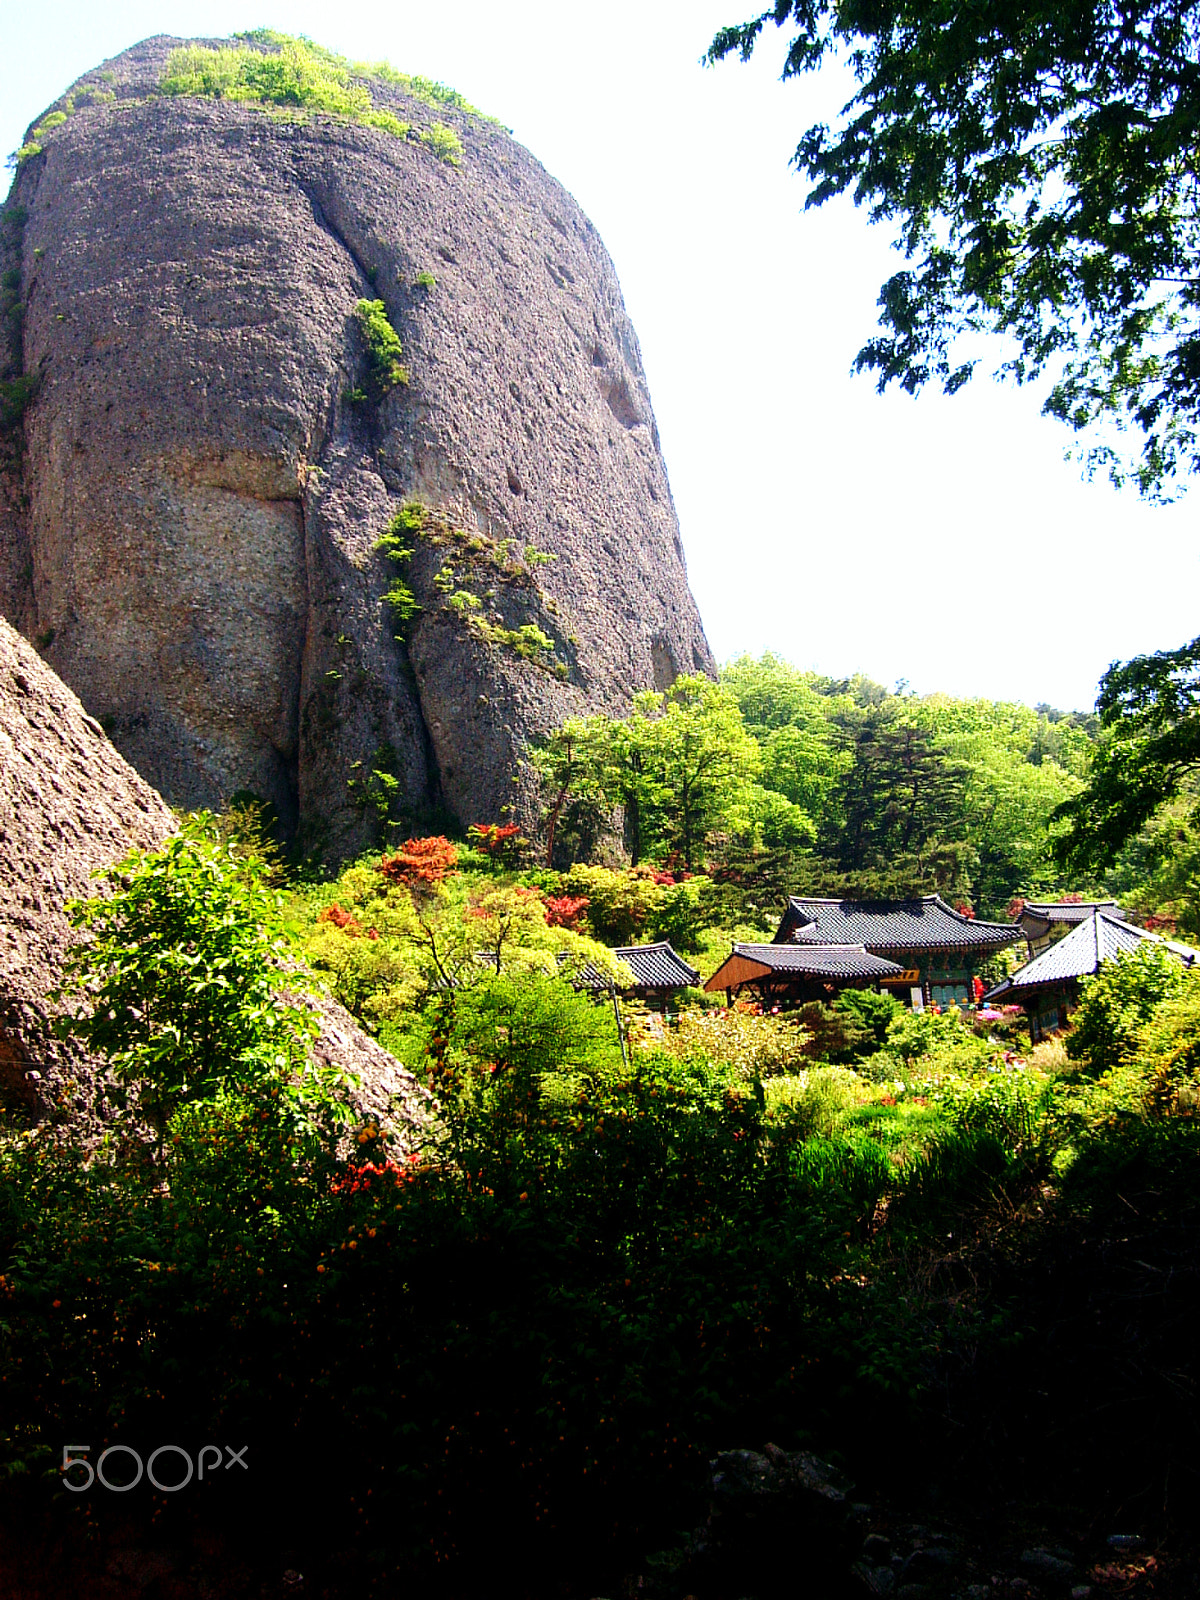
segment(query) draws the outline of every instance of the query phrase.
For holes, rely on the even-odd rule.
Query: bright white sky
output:
[[[1175,646],[1196,634],[1200,570],[1194,497],[1164,509],[1080,480],[1079,467],[1063,459],[1067,430],[1039,415],[1040,396],[979,378],[956,398],[877,396],[869,378],[849,376],[852,357],[874,328],[876,291],[900,258],[850,204],[802,213],[802,182],[787,166],[802,129],[837,109],[848,85],[837,76],[780,84],[781,39],[772,32],[752,64],[697,65],[716,27],[760,10],[757,0],[617,0],[587,9],[544,0],[472,0],[343,9],[300,0],[261,0],[257,12],[226,0],[57,0],[52,10],[0,0],[0,151],[17,149],[26,126],[82,72],[154,32],[212,36],[262,24],[305,35],[355,58],[380,59],[449,83],[506,124],[579,201],[608,243],[639,335],[687,550],[690,578],[716,655],[775,649],[800,665],[839,676],[860,669],[889,684],[1087,708],[1106,664],[1138,652]]]

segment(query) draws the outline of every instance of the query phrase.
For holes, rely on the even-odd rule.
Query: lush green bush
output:
[[[834,1003],[834,1009],[844,1017],[855,1019],[868,1034],[873,1050],[885,1044],[891,1026],[907,1014],[907,1008],[890,993],[867,988],[859,989],[848,988],[841,992]]]
[[[1083,980],[1081,998],[1066,1045],[1069,1057],[1097,1075],[1116,1067],[1135,1050],[1141,1030],[1162,1000],[1181,994],[1186,980],[1182,964],[1161,947],[1143,941],[1138,948],[1104,964],[1095,976]]]
[[[463,154],[463,146],[460,138],[454,129],[440,122],[436,122],[431,125],[418,131],[419,140],[425,144],[438,159],[452,166],[460,166]]]
[[[416,1024],[409,1014],[440,988],[475,986],[495,970],[514,973],[576,972],[588,963],[607,976],[628,981],[627,969],[617,966],[607,949],[590,938],[552,920],[546,894],[516,878],[505,864],[463,846],[449,853],[459,861],[434,881],[421,881],[419,873],[407,881],[401,867],[408,858],[419,868],[422,849],[446,840],[409,840],[395,857],[372,857],[344,870],[334,882],[296,887],[288,902],[288,925],[307,961],[329,983],[336,997],[370,1028],[385,1024],[407,1035]]]
[[[870,990],[845,989],[830,1005],[819,1001],[807,1002],[799,1008],[798,1015],[812,1037],[808,1052],[816,1059],[844,1065],[860,1063],[876,1053],[887,1039],[889,1028],[908,1015],[904,1007],[889,995]]]
[[[247,45],[220,47],[189,45],[172,51],[159,84],[165,94],[264,102],[329,112],[360,118],[372,110],[371,94],[363,84],[352,81],[349,64],[304,40],[281,37],[275,50],[266,51]]]
[[[1200,1110],[1200,971],[1193,969],[1186,973],[1178,992],[1168,994],[1155,1008],[1141,1030],[1138,1041],[1138,1054],[1144,1062],[1147,1079],[1145,1103],[1148,1110],[1158,1114],[1174,1111],[1194,1114]]]
[[[695,876],[676,881],[673,875],[645,865],[621,870],[580,864],[571,868],[562,879],[566,894],[586,897],[588,921],[597,938],[614,946],[628,945],[652,939],[668,939],[680,951],[693,952],[711,918],[709,899],[710,882],[706,877]]]
[[[886,1030],[884,1054],[899,1058],[908,1070],[918,1069],[927,1076],[945,1074],[970,1076],[997,1065],[1003,1058],[1002,1048],[977,1035],[964,1021],[958,1009],[952,1007],[943,1014],[930,1010],[918,1012],[900,1008]]]
[[[863,1102],[867,1093],[866,1087],[856,1074],[844,1068],[829,1066],[813,1068],[797,1076],[776,1078],[764,1085],[768,1107],[784,1114],[790,1130],[805,1139],[815,1136],[830,1138],[840,1129],[848,1113]]]
[[[36,395],[39,385],[37,374],[24,374],[14,379],[0,382],[0,429],[7,430],[15,427],[21,420],[26,410]]]
[[[77,1438],[136,1443],[229,1435],[260,1459],[305,1461],[305,1473],[213,1489],[213,1514],[277,1543],[369,1553],[382,1583],[476,1557],[486,1565],[504,1537],[559,1572],[582,1538],[664,1541],[696,1515],[691,1490],[713,1450],[733,1439],[831,1437],[853,1452],[897,1436],[915,1450],[916,1402],[943,1383],[940,1350],[1001,1350],[1013,1324],[980,1284],[989,1256],[967,1256],[949,1288],[938,1278],[960,1235],[1011,1234],[1020,1215],[1053,1214],[1058,1180],[1089,1217],[1155,1183],[1185,1193],[1197,1160],[1181,1116],[1069,1128],[1044,1076],[1030,1072],[942,1078],[919,1092],[876,1091],[842,1068],[744,1082],[721,1050],[641,1050],[624,1064],[612,1014],[552,975],[500,973],[465,989],[437,990],[408,1035],[410,1063],[429,1078],[438,1108],[420,1161],[394,1166],[369,1137],[348,1156],[333,1140],[298,1140],[279,1100],[226,1087],[179,1105],[167,1124],[160,1162],[115,1145],[92,1157],[55,1138],[0,1138],[0,1370],[6,1375],[0,1468],[27,1477],[55,1466],[48,1441]],[[1179,998],[1165,1002],[1151,1024],[1167,1057],[1193,1030]],[[916,1064],[946,1051],[953,1019],[935,1019]],[[1066,1178],[1055,1180],[1050,1161],[1064,1138],[1079,1146]],[[785,1020],[735,1015],[772,1037]],[[887,1132],[910,1104],[902,1142]]]
[[[500,981],[435,1002],[427,1056],[442,1112],[423,1165],[397,1170],[368,1145],[350,1161],[293,1142],[267,1109],[226,1095],[179,1110],[167,1130],[165,1172],[27,1139],[0,1146],[0,1251],[6,1263],[0,1365],[9,1375],[1,1451],[6,1470],[53,1467],[47,1439],[156,1440],[169,1417],[174,1438],[236,1437],[256,1460],[305,1460],[306,1473],[275,1493],[265,1471],[222,1509],[295,1544],[316,1524],[337,1549],[357,1529],[366,1547],[418,1565],[489,1548],[506,1526],[526,1545],[557,1528],[573,1538],[582,1506],[609,1531],[670,1530],[692,1463],[768,1409],[791,1412],[806,1385],[793,1345],[811,1290],[859,1247],[820,1213],[824,1187],[845,1179],[845,1161],[789,1167],[787,1128],[769,1124],[763,1103],[702,1069],[651,1057],[626,1074],[610,1015],[550,978],[531,986]],[[846,1191],[847,1217],[868,1204],[853,1184]]]
[[[741,1004],[731,1008],[720,1007],[685,1010],[665,1033],[661,1048],[678,1061],[699,1064],[714,1072],[723,1072],[731,1082],[747,1083],[796,1073],[809,1062],[810,1034],[797,1012],[781,1016],[761,1016],[755,1008]]]
[[[268,864],[224,839],[214,819],[201,814],[153,852],[133,852],[101,875],[104,896],[67,905],[71,924],[85,936],[67,955],[62,993],[70,1008],[59,1027],[110,1061],[113,1081],[103,1091],[122,1108],[129,1103],[156,1129],[161,1141],[170,1120],[182,1106],[236,1088],[283,1096],[301,1117],[314,1096],[318,1106],[329,1100],[335,1084],[308,1059],[316,1024],[312,1015],[280,1000],[280,988],[303,981],[285,970],[289,949],[279,927],[279,899],[267,888]]]

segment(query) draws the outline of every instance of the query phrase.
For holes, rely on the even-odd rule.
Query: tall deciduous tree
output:
[[[733,818],[746,807],[747,790],[761,767],[761,753],[755,740],[746,731],[736,702],[726,690],[703,675],[681,676],[654,705],[648,698],[637,710],[635,720],[668,848],[680,854],[689,869],[702,865],[705,836],[720,820]]]
[[[933,695],[916,702],[912,712],[964,774],[961,817],[946,821],[959,824],[977,855],[972,874],[972,900],[982,915],[999,915],[1017,893],[1041,897],[1064,888],[1052,853],[1053,835],[1046,822],[1055,808],[1080,789],[1090,740],[1061,717],[1056,724],[1027,706]]]
[[[624,811],[626,843],[635,866],[648,856],[677,853],[691,870],[703,866],[705,840],[713,829],[748,836],[765,831],[792,840],[808,840],[814,831],[806,813],[785,796],[765,790],[756,782],[763,763],[760,747],[745,726],[735,697],[723,686],[702,675],[680,677],[665,693],[647,690],[635,696],[631,714],[622,720],[597,716],[568,723],[530,757],[548,785],[547,833],[571,793],[598,796]]]
[[[721,682],[735,697],[749,732],[759,741],[763,753],[762,782],[767,789],[782,795],[820,828],[827,820],[839,776],[850,760],[840,745],[832,718],[837,701],[817,688],[815,676],[768,652],[757,659],[744,655],[729,663],[722,671]]]
[[[529,761],[541,779],[547,797],[545,823],[545,866],[553,868],[560,824],[569,807],[589,802],[602,805],[605,798],[603,779],[609,724],[608,720],[571,718],[529,751]]]
[[[813,126],[801,138],[794,163],[811,181],[809,207],[848,192],[877,220],[895,224],[908,265],[880,289],[881,332],[860,350],[855,365],[913,393],[932,380],[953,393],[970,377],[977,360],[958,341],[985,331],[1006,336],[1012,352],[1002,369],[1021,382],[1055,374],[1044,409],[1080,431],[1104,422],[1131,429],[1142,447],[1132,470],[1143,492],[1158,493],[1172,473],[1200,466],[1200,146],[1196,133],[1200,110],[1200,2],[1188,0],[1067,0],[1048,6],[1025,0],[896,1],[779,0],[772,11],[717,33],[707,59],[751,54],[766,22],[793,29],[783,77],[805,74],[836,53],[848,58],[859,86],[835,127]],[[1129,470],[1129,454],[1102,437],[1089,454],[1120,480]]]
[[[1098,701],[1102,732],[1086,788],[1058,808],[1057,815],[1071,826],[1058,848],[1063,861],[1084,868],[1106,867],[1164,805],[1177,799],[1200,774],[1200,637],[1177,649],[1141,656],[1111,667],[1102,679]]]

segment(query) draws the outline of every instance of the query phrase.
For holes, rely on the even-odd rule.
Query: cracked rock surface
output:
[[[132,48],[73,86],[73,111],[19,169],[0,229],[1,265],[19,287],[22,331],[8,365],[39,382],[0,486],[0,608],[33,640],[137,769],[174,804],[215,805],[244,790],[273,801],[288,828],[307,827],[333,857],[364,848],[372,832],[354,784],[380,765],[396,780],[396,802],[414,812],[444,804],[464,822],[532,816],[532,795],[517,758],[526,740],[573,712],[624,710],[633,692],[713,665],[694,602],[634,331],[603,243],[569,195],[504,131],[482,118],[413,100],[392,84],[372,83],[374,101],[412,124],[451,123],[464,145],[460,167],[441,162],[426,145],[340,119],[245,103],[161,96],[156,87],[175,39],[157,37]],[[398,571],[372,548],[400,505],[414,498],[435,509],[456,535],[439,548],[418,541],[404,576],[422,608],[404,630],[381,597]],[[356,301],[380,298],[402,342],[409,383],[372,393]],[[504,640],[530,624],[551,644],[528,659]]]
[[[91,716],[19,633],[0,617],[0,1114],[5,1101],[23,1103],[37,1116],[95,1125],[94,1086],[103,1063],[49,1032],[55,1006],[49,995],[58,983],[64,957],[75,936],[64,910],[67,901],[96,894],[93,876],[135,848],[154,849],[177,827],[165,801],[123,759]],[[378,1121],[404,1142],[406,1126],[421,1120],[423,1096],[411,1074],[359,1028],[347,1011],[326,996],[311,996],[300,1001],[320,1014],[320,1031],[313,1048],[316,1060],[344,1068],[356,1081],[348,1096],[360,1116]]]

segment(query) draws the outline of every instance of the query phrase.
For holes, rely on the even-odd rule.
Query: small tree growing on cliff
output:
[[[368,354],[370,388],[375,398],[379,398],[393,388],[408,383],[409,375],[401,360],[403,354],[401,340],[390,322],[384,301],[359,299],[356,303],[355,313]]]
[[[280,971],[288,951],[278,930],[278,899],[267,887],[268,863],[221,838],[212,818],[201,815],[155,851],[131,853],[100,876],[107,895],[67,904],[72,925],[87,936],[69,952],[60,996],[75,1005],[59,1027],[109,1059],[122,1105],[130,1088],[136,1091],[136,1111],[154,1127],[160,1145],[173,1114],[187,1103],[212,1098],[226,1090],[275,1093],[301,1124],[333,1106],[338,1074],[317,1070],[308,1058],[317,1018],[279,999],[280,986],[301,981]]]

